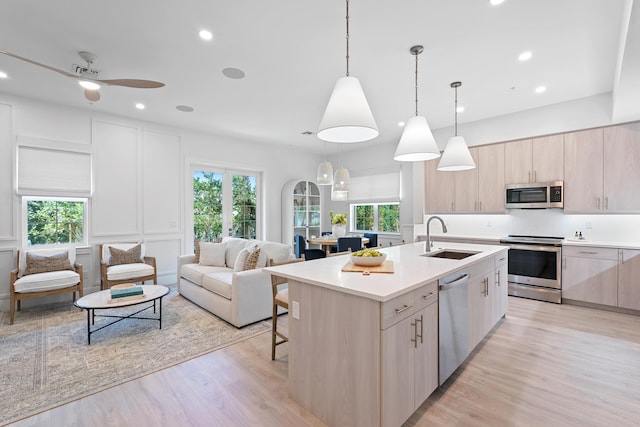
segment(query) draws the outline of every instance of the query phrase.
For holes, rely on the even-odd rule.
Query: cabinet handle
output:
[[[495,282],[497,286],[501,286],[500,281],[500,272],[498,269],[495,273]]]
[[[479,201],[479,209],[477,210],[482,211],[482,201]]]
[[[423,300],[426,300],[434,296],[436,294],[433,292],[428,293],[430,294],[424,295],[422,296]]]
[[[485,278],[486,294],[487,297],[489,293],[489,281],[488,277],[486,278]]]
[[[478,201],[476,201],[478,200],[474,201],[474,211],[478,211]]]
[[[420,333],[416,338],[419,336],[421,345],[423,342],[423,315],[420,315],[420,320],[416,319],[416,324],[419,320],[420,324]]]
[[[598,197],[597,200],[597,209],[600,209],[600,197]]]
[[[414,322],[410,323],[412,324],[410,325],[414,327],[414,338],[411,339],[411,340],[414,344],[414,348],[417,348],[417,340],[418,336],[417,331],[417,319],[414,319]]]
[[[534,170],[533,175],[534,173],[534,177],[533,182],[537,182],[537,171]]]
[[[453,213],[454,209],[454,202],[451,202],[451,210]]]
[[[620,263],[623,264],[624,262],[624,250],[620,249],[619,251]]]
[[[605,205],[604,209],[607,210],[608,210],[608,197],[605,197]]]
[[[528,181],[529,183],[533,182],[531,180],[531,171],[529,171],[528,174]]]
[[[592,251],[580,251],[577,253],[584,254],[591,254],[595,255],[599,253],[598,252]]]
[[[402,308],[396,308],[395,310],[396,314],[399,314],[407,310],[413,306],[411,305],[404,304]]]
[[[566,257],[562,258],[562,267],[565,271],[567,267],[566,265],[567,263],[566,261]]]

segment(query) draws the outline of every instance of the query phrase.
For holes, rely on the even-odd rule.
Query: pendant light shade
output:
[[[425,117],[420,116],[410,117],[406,124],[394,156],[394,160],[399,161],[423,161],[435,159],[440,157],[440,151],[427,122]]]
[[[350,174],[346,168],[340,167],[342,168],[337,169],[334,176],[332,190],[336,191],[349,192]]]
[[[344,143],[352,143],[370,140],[378,136],[378,129],[359,81],[356,77],[349,77],[349,0],[346,0],[346,76],[339,78],[335,85],[319,127],[317,134],[319,138],[327,142]]]
[[[464,139],[462,136],[452,136],[448,142],[437,169],[440,171],[459,171],[473,169],[476,167],[475,163]]]
[[[417,45],[410,48],[410,53],[415,56],[415,116],[410,118],[407,122],[405,126],[394,156],[394,160],[399,161],[423,161],[435,159],[440,157],[440,151],[438,147],[425,117],[418,116],[418,55],[423,52],[423,46]]]
[[[366,141],[377,137],[379,133],[374,119],[358,79],[354,77],[341,77],[336,83],[323,117],[317,134],[320,139],[330,142],[343,143],[352,143]]]
[[[458,171],[474,169],[476,166],[468,147],[463,137],[457,135],[457,88],[461,86],[462,82],[452,82],[450,86],[455,89],[455,104],[454,108],[455,114],[454,136],[450,138],[448,142],[439,164],[437,170],[442,171]]]
[[[319,164],[317,171],[317,175],[316,182],[319,185],[333,185],[333,170],[332,165],[329,161],[325,160]]]

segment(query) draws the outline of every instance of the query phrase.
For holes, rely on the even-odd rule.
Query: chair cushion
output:
[[[15,291],[21,293],[36,292],[52,290],[64,288],[72,286],[80,282],[80,275],[74,271],[66,270],[58,271],[27,275],[20,278],[15,281],[14,286]]]
[[[139,243],[108,243],[110,244],[105,243],[102,247],[102,262],[109,265],[111,260],[111,253],[109,249],[110,247],[114,247],[118,249],[125,250],[125,251],[132,248]],[[141,248],[140,258],[144,260],[145,254],[145,244],[140,242]]]
[[[225,243],[218,243],[200,242],[198,246],[199,246],[199,264],[206,266],[214,266],[225,267],[226,265],[225,253],[226,245]]]
[[[127,264],[140,263],[144,262],[141,256],[142,251],[141,248],[141,244],[137,244],[129,249],[125,250],[114,247],[113,246],[109,247],[110,256],[110,260],[108,265],[112,266],[115,265]]]
[[[232,300],[232,283],[234,271],[227,269],[227,271],[213,273],[203,276],[202,283],[202,287],[229,300]]]
[[[107,269],[107,280],[120,280],[133,279],[146,276],[152,275],[154,272],[154,268],[151,266],[144,263],[134,263],[130,264],[124,264],[109,266]]]
[[[68,270],[75,271],[69,260],[68,251],[66,250],[49,256],[36,254],[29,252],[26,253],[26,267],[24,273],[26,275],[36,274],[55,271]]]
[[[67,251],[68,255],[70,264],[74,266],[76,255],[75,248],[56,247],[58,248],[44,249],[23,249],[19,251],[19,271],[18,275],[19,277],[23,276],[26,268],[27,253],[35,254],[45,256],[49,256]]]
[[[284,289],[278,291],[275,296],[275,301],[277,305],[280,305],[286,308],[288,308],[288,289]]]

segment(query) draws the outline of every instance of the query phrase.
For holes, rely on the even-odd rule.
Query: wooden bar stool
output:
[[[279,331],[277,329],[278,307],[282,307],[288,310],[288,288],[283,288],[281,285],[287,284],[287,279],[272,273],[271,277],[273,300],[272,329],[272,360],[275,360],[275,356],[276,346],[288,341],[288,337]],[[302,255],[302,258],[278,262],[277,262],[270,258],[270,266],[275,266],[293,263],[305,261],[304,255]],[[276,341],[278,336],[282,340]]]

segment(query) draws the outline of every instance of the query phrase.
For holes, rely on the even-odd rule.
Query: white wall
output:
[[[99,289],[99,266],[97,246],[101,243],[123,241],[145,241],[148,255],[156,256],[160,281],[164,283],[175,283],[176,260],[178,255],[192,250],[192,233],[187,225],[190,215],[185,195],[189,193],[191,182],[189,166],[191,162],[219,167],[262,172],[264,218],[259,238],[280,241],[281,231],[281,190],[285,182],[294,179],[315,180],[316,159],[305,153],[298,153],[289,147],[262,144],[168,127],[129,118],[92,113],[0,93],[0,107],[3,127],[0,131],[0,202],[0,307],[7,311],[9,294],[9,271],[14,267],[16,251],[21,247],[21,200],[16,194],[16,146],[23,140],[37,140],[41,144],[65,151],[68,147],[88,146],[92,159],[92,192],[90,200],[88,248],[81,250],[85,277],[85,291],[90,292]],[[33,304],[43,303],[38,298]]]

